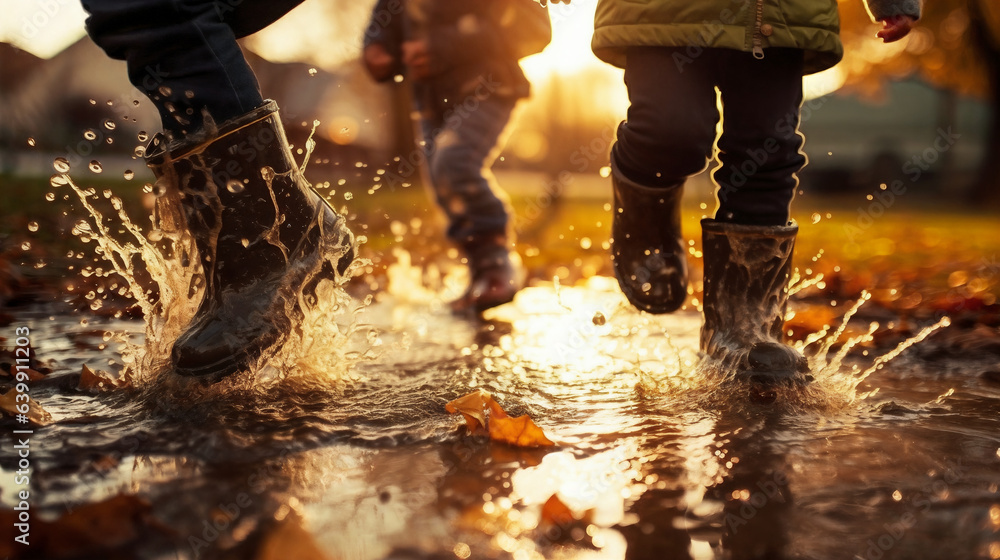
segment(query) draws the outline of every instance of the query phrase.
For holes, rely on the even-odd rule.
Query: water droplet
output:
[[[153,185],[150,183],[145,183],[142,188],[142,192],[148,194],[153,192]]]
[[[127,180],[131,180],[133,179],[135,175],[133,171],[129,169],[126,169],[123,174],[123,177]]]
[[[349,192],[345,192],[344,195],[344,199],[347,200],[352,200],[353,198],[353,193]]]
[[[248,239],[246,238],[242,238],[241,241],[241,245],[245,248],[247,248],[248,247],[250,243]]]
[[[153,191],[154,196],[158,197],[162,197],[167,191],[167,185],[161,181],[157,181],[153,186],[152,193]]]
[[[107,138],[106,139],[106,143],[110,145],[114,143],[114,138],[109,137]]]
[[[140,105],[140,101],[136,99],[132,101],[133,105],[137,107]]]
[[[244,184],[237,180],[232,179],[227,182],[226,187],[229,192],[235,194],[241,193],[245,189]]]
[[[65,173],[69,172],[70,168],[67,158],[59,157],[54,160],[53,165],[55,170],[61,173]]]
[[[55,194],[50,192],[45,194],[45,200],[51,202],[55,200]]]
[[[34,147],[36,144],[36,142],[34,138],[30,137],[27,140],[27,144],[30,146]]]
[[[110,119],[106,119],[103,124],[106,129],[110,130],[114,130],[116,127],[116,123],[115,123]]]
[[[89,169],[94,173],[100,173],[104,170],[103,169],[99,161],[95,160],[92,160],[89,165]]]
[[[818,213],[812,213],[811,218],[812,224],[816,224],[820,222],[822,218],[822,216]]]
[[[195,94],[192,90],[186,90],[184,93],[184,94],[187,99],[191,99],[194,98]]]
[[[139,131],[137,138],[140,142],[144,142],[148,140],[148,133],[145,131]]]
[[[95,131],[89,129],[84,132],[83,137],[87,140],[94,140],[98,137]]]
[[[28,223],[28,230],[32,232],[37,232],[39,228],[39,226],[38,222],[34,221]]]
[[[57,188],[63,186],[67,185],[69,183],[68,179],[65,175],[59,174],[53,174],[50,179],[50,185]]]
[[[137,157],[144,157],[145,155],[145,147],[141,145],[136,147],[134,151],[134,155]]]
[[[31,243],[27,241],[26,241],[22,243],[21,248],[22,250],[27,251],[31,249]]]
[[[159,93],[164,96],[170,96],[172,93],[172,89],[166,86],[162,86],[158,88]]]
[[[308,71],[309,75],[312,76],[316,76],[318,72],[319,71],[315,68],[310,68]]]
[[[606,318],[602,312],[597,311],[593,317],[592,321],[594,325],[601,326],[606,325]]]

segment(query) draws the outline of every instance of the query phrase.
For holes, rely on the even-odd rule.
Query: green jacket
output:
[[[805,50],[805,73],[814,73],[833,66],[842,58],[843,48],[839,36],[839,17],[836,0],[598,0],[592,46],[597,57],[615,66],[624,67],[626,47],[635,46],[658,46],[687,47],[690,55],[697,56],[702,48],[725,48],[751,52],[759,58],[765,56],[766,47],[798,48]],[[874,20],[903,14],[918,18],[920,13],[920,0],[865,0]]]

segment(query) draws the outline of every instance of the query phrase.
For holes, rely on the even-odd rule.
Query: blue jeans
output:
[[[516,99],[487,94],[470,96],[461,102],[452,104],[446,112],[424,109],[421,113],[421,127],[425,143],[424,148],[429,174],[436,200],[449,219],[447,237],[464,246],[488,237],[506,236],[509,213],[509,204],[504,193],[497,186],[490,168],[500,151],[499,140],[510,118]]]
[[[755,60],[752,54],[728,49],[706,49],[694,54],[686,48],[638,47],[628,49],[625,76],[630,102],[626,121],[620,125],[613,156],[624,176],[644,186],[670,188],[704,169],[712,157],[719,115],[715,87],[719,88],[722,97],[723,131],[717,142],[721,165],[714,173],[719,204],[715,219],[746,225],[783,225],[788,222],[790,204],[798,184],[796,174],[807,160],[800,150],[804,139],[797,129],[802,98],[803,52],[795,49],[767,49],[765,59]]]
[[[159,111],[164,129],[177,139],[204,127],[206,112],[215,123],[220,123],[259,107],[263,100],[256,78],[248,65],[236,40],[264,28],[299,4],[302,0],[80,0],[88,14],[87,29],[94,42],[113,58],[126,60],[130,82],[148,97]]]

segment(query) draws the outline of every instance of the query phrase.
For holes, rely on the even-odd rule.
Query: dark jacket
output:
[[[518,45],[513,43],[510,27],[518,24],[513,15],[513,2],[533,2],[533,0],[379,0],[376,4],[364,38],[364,46],[380,43],[395,57],[399,66],[394,74],[403,74],[402,41],[422,38],[428,41],[433,73],[431,77],[413,82],[416,101],[423,109],[446,109],[462,102],[470,96],[490,95],[515,99],[529,96],[530,86],[518,63]],[[545,32],[551,33],[547,13],[543,12]]]

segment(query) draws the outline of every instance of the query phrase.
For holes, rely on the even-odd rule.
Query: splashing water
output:
[[[73,233],[85,241],[96,241],[95,254],[110,265],[110,271],[97,267],[96,274],[104,276],[115,274],[121,279],[119,293],[128,293],[146,319],[143,340],[134,342],[126,333],[115,333],[112,338],[120,345],[122,368],[120,375],[134,386],[147,389],[148,394],[177,392],[178,398],[184,398],[184,383],[175,386],[179,380],[161,374],[167,369],[172,345],[198,310],[206,285],[194,238],[183,224],[181,194],[162,177],[150,190],[157,196],[150,230],[146,233],[128,216],[120,199],[109,191],[103,193],[115,212],[107,217],[91,200],[98,198],[95,190],[82,188],[69,176],[67,162],[58,160],[54,164],[58,173],[51,178],[52,187],[70,185],[91,218],[77,223]],[[321,280],[308,295],[302,289],[286,302],[285,312],[292,320],[293,328],[280,348],[265,354],[241,380],[218,384],[226,391],[232,386],[248,389],[265,389],[292,378],[314,384],[346,374],[350,361],[370,357],[372,342],[367,336],[361,344],[355,342],[362,329],[355,318],[364,306],[352,306],[352,301],[343,286],[368,263],[357,257],[345,274],[335,280]],[[321,249],[333,263],[342,248],[325,242]],[[278,212],[274,226],[264,237],[277,239],[277,229],[284,217]],[[269,185],[275,176],[273,169],[265,168],[260,172]],[[244,189],[241,183],[232,181],[225,187],[236,194]],[[205,393],[206,398],[212,399],[220,391],[213,388]],[[288,259],[288,249],[278,244]],[[310,136],[309,153],[315,145]],[[87,269],[85,276],[95,273]]]

